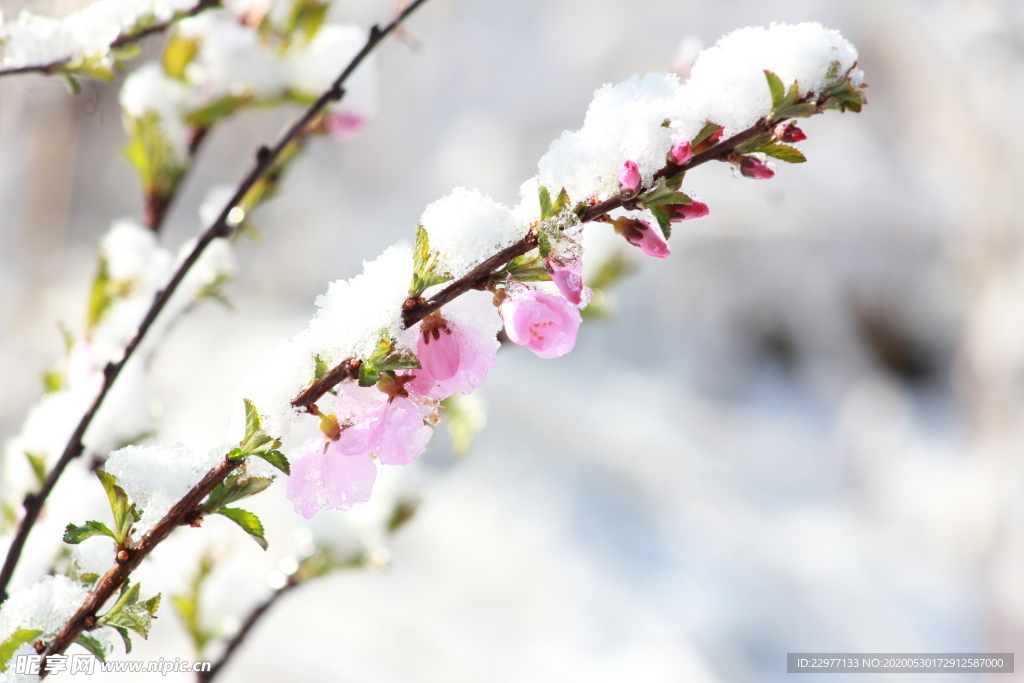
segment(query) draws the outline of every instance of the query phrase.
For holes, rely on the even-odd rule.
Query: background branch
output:
[[[46,500],[69,463],[84,451],[83,437],[114,382],[183,279],[214,239],[229,236],[235,227],[228,222],[228,215],[244,198],[249,191],[274,165],[285,149],[330,102],[341,100],[344,94],[343,84],[355,70],[382,41],[388,35],[426,0],[415,0],[403,10],[383,29],[376,25],[372,26],[363,47],[353,58],[327,91],[308,107],[301,117],[289,127],[272,148],[262,147],[257,152],[255,165],[242,181],[214,223],[201,235],[192,251],[180,266],[163,290],[159,291],[132,339],[128,344],[120,361],[108,364],[104,370],[104,382],[98,394],[80,421],[59,459],[47,476],[38,493],[27,495],[24,504],[24,514],[0,572],[0,601],[6,600],[8,586],[32,528],[37,520]]]
[[[121,35],[111,43],[110,48],[117,49],[137,42],[150,35],[162,32],[180,20],[197,15],[209,9],[222,6],[220,0],[201,0],[193,8],[174,16],[169,20],[151,25],[137,31],[132,31]],[[4,68],[0,68],[0,77],[28,73],[52,74],[75,59],[77,57],[73,55],[66,58],[43,64]]]

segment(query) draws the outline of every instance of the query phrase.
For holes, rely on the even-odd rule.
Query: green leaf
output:
[[[778,119],[795,118],[806,118],[817,113],[818,109],[817,105],[813,103],[800,103],[789,106],[778,111]]]
[[[104,535],[112,538],[117,539],[114,533],[103,523],[96,521],[87,521],[85,525],[81,526],[76,526],[73,524],[68,524],[64,532],[63,541],[68,544],[78,544],[88,538],[99,535]]]
[[[552,248],[550,238],[543,232],[538,233],[538,249],[541,257],[546,258],[549,256]]]
[[[380,373],[375,364],[368,360],[364,360],[360,366],[358,382],[359,386],[364,387],[374,386],[380,378]]]
[[[200,558],[198,570],[189,582],[188,593],[172,596],[172,603],[192,639],[196,654],[201,656],[206,646],[214,635],[204,630],[200,616],[201,595],[204,582],[211,572],[214,565],[214,558],[210,552],[204,552]]]
[[[16,631],[3,642],[0,646],[0,672],[5,672],[12,657],[17,649],[22,645],[34,641],[44,632],[40,630],[21,629]]]
[[[25,454],[28,459],[34,475],[39,485],[42,486],[47,477],[47,472],[45,460],[43,456],[31,453],[26,451]]]
[[[785,97],[785,90],[784,85],[779,77],[774,73],[768,70],[764,71],[766,77],[772,98],[773,108],[778,107],[783,101]]]
[[[552,203],[549,190],[544,185],[539,185],[540,213],[541,219],[544,220],[550,215],[551,211]]]
[[[543,200],[542,207],[541,220],[549,220],[558,216],[569,202],[569,198],[566,191],[563,187],[559,194],[553,202],[549,200],[547,210],[543,210]]]
[[[160,118],[156,113],[149,111],[139,117],[125,117],[125,127],[130,139],[124,149],[124,153],[138,173],[144,194],[148,197],[167,200],[174,194],[183,176],[185,168],[183,160],[179,158],[177,148],[170,142],[163,129],[163,125]]]
[[[254,404],[248,399],[244,399],[246,419],[245,437],[238,449],[233,450],[229,456],[237,459],[263,451],[280,447],[280,442],[273,437],[265,433],[262,428],[262,419]]]
[[[185,70],[199,52],[202,42],[197,38],[190,38],[175,32],[166,42],[161,58],[161,63],[165,72],[174,79],[184,80]]]
[[[649,207],[653,206],[670,205],[681,205],[691,204],[692,200],[685,194],[672,189],[668,185],[668,180],[662,179],[655,187],[637,197],[637,204]]]
[[[430,253],[428,233],[421,225],[417,225],[416,240],[414,251],[414,272],[408,295],[413,298],[420,297],[427,288],[452,280],[450,273],[439,272],[435,269],[439,252]]]
[[[735,153],[740,154],[748,154],[758,150],[761,147],[772,142],[774,139],[770,133],[764,133],[755,136],[735,148]]]
[[[244,470],[231,475],[213,488],[202,508],[203,513],[215,513],[223,506],[261,492],[271,485],[274,477],[256,477],[248,476]]]
[[[257,456],[262,458],[285,474],[290,476],[290,463],[283,453],[277,450],[270,450],[254,454]]]
[[[665,186],[672,191],[679,191],[685,176],[685,171],[682,172],[678,173],[665,180]]]
[[[103,626],[110,626],[118,629],[125,641],[126,651],[130,651],[131,643],[126,630],[133,631],[147,639],[153,616],[160,602],[160,594],[143,601],[139,601],[140,584],[129,585],[127,580],[117,601],[110,611],[99,619],[97,623]]]
[[[201,129],[209,128],[219,121],[229,116],[252,101],[251,95],[226,95],[203,107],[187,114],[186,122]]]
[[[123,627],[110,625],[120,634],[123,641],[125,648],[125,653],[130,654],[132,650],[132,644],[127,629]]]
[[[314,0],[298,0],[293,6],[291,15],[286,26],[286,30],[290,39],[299,34],[307,44],[315,36],[323,22],[328,8],[328,4]]]
[[[265,551],[269,545],[264,537],[264,530],[263,526],[256,515],[248,511],[236,508],[222,508],[216,512],[235,522],[259,544]]]
[[[82,632],[75,641],[102,662],[106,661],[107,650],[103,643],[96,638]]]
[[[803,163],[807,160],[804,154],[796,148],[786,144],[780,143],[776,143],[760,147],[757,151],[786,162],[793,163]]]
[[[648,207],[650,211],[656,219],[665,239],[669,239],[671,232],[671,223],[668,213],[663,209],[656,207]]]
[[[104,488],[108,496],[114,520],[114,527],[113,537],[119,545],[127,545],[134,522],[139,518],[134,505],[130,504],[126,493],[117,483],[116,477],[102,470],[96,470],[96,474]]]
[[[700,130],[692,143],[694,147],[705,140],[718,130],[723,127],[709,122]]]
[[[317,354],[314,358],[315,363],[314,376],[317,381],[323,378],[329,372],[329,368],[325,361]]]
[[[62,73],[69,91],[72,95],[76,95],[80,94],[81,90],[81,86],[77,80],[71,75],[66,73]]]

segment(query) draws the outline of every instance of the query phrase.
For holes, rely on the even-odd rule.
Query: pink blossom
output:
[[[357,137],[364,127],[366,122],[366,118],[356,113],[344,112],[335,112],[327,114],[324,119],[324,126],[329,134],[337,140],[347,141]]]
[[[757,179],[769,179],[776,175],[774,171],[755,157],[749,156],[743,156],[740,162],[740,172],[746,177]]]
[[[637,190],[641,182],[641,175],[637,165],[634,161],[628,160],[623,163],[618,173],[618,180],[622,191],[631,193]]]
[[[552,279],[562,295],[574,306],[583,307],[588,303],[593,294],[590,288],[584,286],[582,275],[582,260],[578,258],[567,262],[559,261],[548,257],[546,264]]]
[[[318,511],[329,509],[349,510],[354,503],[363,503],[369,500],[376,475],[376,467],[372,457],[367,453],[347,455],[339,451],[337,442],[321,436],[309,439],[303,444],[299,456],[292,455],[292,467],[286,488],[286,494],[298,513],[309,519]]]
[[[499,310],[505,322],[505,330],[511,341],[528,347],[541,358],[554,358],[566,354],[574,347],[581,320],[580,312],[564,298],[528,287],[512,285]]]
[[[692,159],[693,155],[692,145],[690,141],[683,141],[685,142],[676,143],[671,149],[668,156],[671,161],[678,165],[682,165],[687,163]]]
[[[620,217],[615,222],[615,230],[626,238],[633,245],[639,247],[644,254],[663,259],[670,255],[670,247],[659,229],[653,229],[647,221],[633,219],[626,217]]]
[[[488,372],[495,364],[497,344],[494,336],[476,329],[457,326],[450,321],[445,321],[443,326],[427,325],[431,329],[424,333],[423,324],[429,320],[423,320],[416,354],[422,368],[409,372],[415,378],[407,385],[408,389],[417,395],[436,400],[443,400],[457,391],[467,394],[471,393],[482,384]],[[455,368],[451,370],[451,359],[454,359]],[[434,338],[435,329],[439,337]]]
[[[669,217],[672,222],[679,222],[704,217],[710,214],[708,205],[702,202],[695,201],[687,205],[673,205],[668,208]]]
[[[433,431],[430,427],[424,424],[425,407],[402,395],[378,403],[355,419],[353,423],[342,431],[336,443],[338,452],[350,456],[372,453],[385,465],[403,465],[409,463],[425,450]]]
[[[776,138],[783,142],[792,143],[799,142],[807,139],[806,135],[795,123],[791,122],[787,124],[780,124],[775,128],[773,132]]]

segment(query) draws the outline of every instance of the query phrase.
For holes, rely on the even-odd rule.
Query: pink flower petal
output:
[[[674,144],[669,153],[669,157],[676,165],[682,165],[690,161],[693,156],[693,150],[690,140]]]
[[[740,168],[741,174],[748,178],[759,179],[769,179],[776,175],[774,171],[755,157],[749,156],[743,156],[740,162]]]
[[[327,131],[333,138],[343,141],[347,141],[357,137],[365,126],[366,120],[364,116],[350,112],[333,112],[324,117],[324,125]]]
[[[459,368],[461,351],[460,345],[448,325],[431,325],[425,320],[421,325],[421,332],[418,339],[416,355],[423,369],[437,381],[448,380],[456,374]]]
[[[541,358],[555,358],[570,352],[574,346],[581,320],[580,313],[564,298],[534,289],[524,288],[509,294],[501,305],[500,310],[509,339],[515,343],[525,345]]]
[[[552,279],[562,295],[573,305],[579,307],[585,306],[592,296],[592,291],[583,284],[581,259],[576,259],[567,263],[548,258],[546,264]]]
[[[670,221],[679,222],[704,217],[710,214],[708,205],[702,202],[695,201],[688,205],[674,205],[670,207],[669,212]]]
[[[286,494],[298,513],[309,519],[319,510],[333,509],[348,510],[355,504],[369,501],[376,475],[376,466],[369,454],[345,455],[332,446],[337,442],[330,442],[321,437],[314,437],[304,443],[298,456],[292,454],[292,471],[286,486]]]
[[[386,404],[379,427],[380,439],[373,452],[384,465],[405,465],[411,462],[424,451],[433,433],[432,428],[424,424],[422,411],[409,399],[399,397]]]
[[[641,175],[637,165],[634,161],[628,160],[623,163],[618,173],[618,180],[622,191],[629,192],[635,192],[638,188],[641,182]]]

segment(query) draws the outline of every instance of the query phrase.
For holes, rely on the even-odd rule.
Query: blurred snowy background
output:
[[[579,127],[595,87],[637,74],[670,70],[697,40],[706,47],[738,26],[814,20],[839,30],[858,47],[870,87],[864,113],[815,117],[804,126],[809,164],[782,167],[773,181],[734,179],[726,165],[705,166],[686,180],[713,213],[675,229],[672,258],[660,263],[629,251],[640,268],[613,292],[614,317],[585,325],[574,354],[544,362],[522,348],[505,348],[484,388],[488,420],[468,459],[455,459],[446,437],[436,438],[417,466],[391,482],[423,500],[418,514],[390,546],[390,569],[334,574],[287,595],[251,636],[223,681],[775,681],[785,679],[785,652],[1024,652],[1024,420],[1024,218],[1019,202],[1024,154],[1024,2],[988,0],[829,1],[825,0],[432,0],[410,20],[408,36],[379,50],[380,112],[352,143],[317,140],[289,174],[282,194],[254,216],[265,239],[240,245],[241,276],[227,289],[234,310],[204,304],[168,337],[151,368],[162,442],[207,448],[223,441],[233,390],[279,338],[302,330],[327,282],[352,275],[396,238],[409,238],[424,207],[456,186],[476,187],[509,205],[560,131]],[[58,319],[80,327],[95,266],[95,243],[113,219],[142,211],[135,175],[119,153],[124,140],[114,85],[89,83],[73,98],[59,80],[27,75],[0,81],[0,439],[12,437],[41,391],[39,376],[62,351]],[[218,518],[199,531],[183,529],[138,574],[149,591],[179,592],[204,547],[222,557],[203,597],[208,623],[227,632],[266,591],[281,558],[305,538],[279,484],[252,501],[268,528],[268,553]],[[288,112],[248,112],[214,132],[171,215],[163,239],[173,248],[200,231],[196,208],[211,186],[241,178],[257,145],[276,136]],[[45,568],[71,510],[103,509],[95,481],[65,480],[14,586],[27,585]],[[151,636],[131,657],[195,657],[168,600]],[[391,0],[336,2],[334,16],[366,25],[389,17]],[[376,512],[318,515],[315,533],[343,537]],[[4,1],[9,18],[22,6],[60,17],[81,3]],[[849,674],[850,681],[898,678]]]

